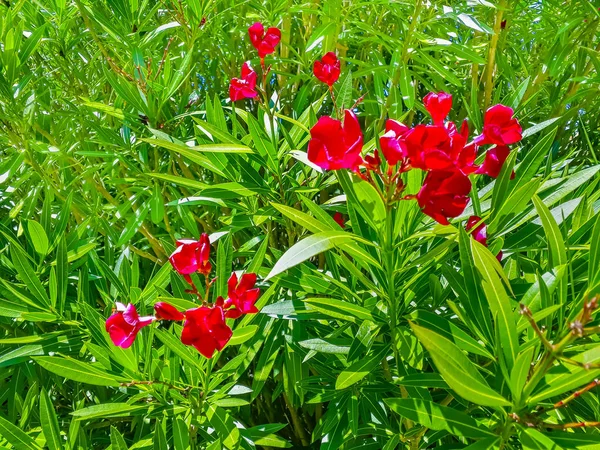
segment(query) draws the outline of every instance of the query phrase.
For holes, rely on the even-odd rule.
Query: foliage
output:
[[[600,191],[598,187],[600,6],[588,1],[488,2],[293,0],[158,0],[5,0],[0,5],[0,444],[5,448],[102,449],[339,448],[590,448],[598,442],[599,403],[595,380],[600,376],[596,295],[600,295]],[[342,75],[333,88],[338,107],[357,106],[367,154],[375,149],[388,116],[410,125],[428,121],[422,99],[430,90],[454,93],[453,121],[468,118],[472,130],[480,133],[486,108],[498,102],[512,107],[524,128],[524,138],[496,180],[475,176],[470,206],[447,227],[433,223],[412,200],[386,206],[366,182],[345,171],[318,171],[307,160],[306,147],[318,117],[335,114],[325,86],[312,77],[313,61],[334,50],[342,61]],[[258,273],[261,312],[230,323],[234,334],[227,347],[209,360],[179,342],[181,325],[169,322],[145,328],[128,351],[113,345],[103,325],[117,302],[135,304],[142,315],[151,313],[154,302],[165,301],[183,310],[197,306],[185,283],[166,262],[177,238],[199,238],[204,231],[212,236],[217,279],[212,295],[225,295],[231,270]],[[261,66],[246,31],[256,21],[282,29],[281,45],[265,61],[270,66],[268,108],[249,100],[232,105],[227,96],[229,83],[246,60]],[[485,218],[489,249],[470,237],[463,224],[471,214]],[[403,174],[408,193],[415,194],[422,182],[422,171]],[[336,211],[344,216],[345,229],[332,218]]]

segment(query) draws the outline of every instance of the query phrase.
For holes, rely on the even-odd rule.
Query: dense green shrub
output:
[[[600,5],[587,0],[530,2],[449,1],[258,0],[0,0],[0,444],[1,448],[101,449],[342,448],[598,448],[600,404],[595,386],[600,375],[597,306],[600,290],[600,210],[599,169]],[[471,137],[482,133],[486,109],[498,103],[512,108],[523,129],[523,140],[514,146],[498,175],[472,174],[469,206],[446,226],[433,222],[414,199],[426,175],[421,168],[406,169],[392,182],[385,161],[381,170],[319,170],[305,153],[317,120],[353,108],[364,136],[363,155],[374,156],[389,117],[411,126],[431,122],[422,99],[431,91],[453,93],[452,122],[468,120]],[[134,305],[147,316],[156,302],[168,302],[182,311],[227,295],[231,271],[258,274],[259,312],[226,322],[234,332],[226,347],[209,359],[180,342],[181,324],[161,321],[144,328],[129,349],[114,346],[104,326],[118,303]],[[213,286],[197,295],[167,261],[179,238],[199,239],[202,233],[210,234]],[[281,41],[262,66],[246,30],[256,21],[281,29]],[[247,60],[257,69],[259,92],[256,100],[229,101],[229,86]],[[341,76],[330,91],[313,76],[313,63],[331,50],[341,59]],[[476,215],[486,224],[487,237],[464,231],[469,217]]]

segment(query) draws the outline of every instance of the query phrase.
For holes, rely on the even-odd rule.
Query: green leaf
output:
[[[57,285],[57,306],[59,311],[63,311],[67,296],[69,267],[68,266],[68,254],[65,236],[63,235],[58,242],[56,251],[56,255]]]
[[[99,404],[76,410],[71,413],[77,420],[88,420],[100,418],[105,418],[126,417],[132,415],[132,413],[142,413],[148,410],[148,405],[131,405],[127,403],[108,403],[104,404]]]
[[[375,321],[375,319],[371,312],[361,306],[351,303],[339,300],[328,298],[306,298],[304,301],[310,305],[308,309],[314,309],[322,313],[335,318],[355,322],[365,321],[363,320]]]
[[[592,234],[592,237],[590,243],[590,253],[588,271],[588,275],[589,283],[591,286],[595,284],[600,281],[600,214],[596,215],[596,219]]]
[[[216,273],[217,277],[216,284],[213,294],[214,301],[218,296],[227,297],[228,289],[228,280],[231,274],[232,266],[233,248],[231,234],[227,234],[218,241],[217,254],[217,262]]]
[[[560,119],[560,117],[556,117],[544,121],[530,127],[524,130],[522,134],[522,138],[525,139],[530,136],[539,132],[548,127]],[[551,134],[555,132],[557,130],[553,130]]]
[[[493,220],[497,216],[510,192],[511,175],[512,173],[516,158],[517,152],[511,152],[503,165],[500,173],[494,185],[491,204],[492,216]]]
[[[254,336],[255,336],[258,330],[258,325],[249,325],[244,327],[238,328],[235,329],[231,338],[227,345],[230,346],[236,345],[240,345],[252,338]]]
[[[450,389],[448,385],[440,375],[436,373],[417,373],[408,375],[395,380],[393,381],[397,384],[404,386],[416,387],[433,388]]]
[[[362,359],[354,363],[340,373],[336,381],[335,388],[338,390],[346,389],[361,380],[375,369],[381,362],[381,361],[386,355],[389,349],[387,346],[384,346],[373,354]]]
[[[113,426],[112,427],[111,425],[110,430],[111,450],[128,450],[127,444],[126,443],[123,437],[117,429]]]
[[[154,187],[152,195],[150,199],[150,207],[151,219],[154,224],[161,224],[164,220],[164,213],[165,209],[164,206],[164,202],[160,188],[158,182]]]
[[[564,394],[566,392],[577,389],[582,386],[600,376],[600,369],[587,369],[583,367],[573,366],[568,365],[560,368],[554,373],[548,374],[545,378],[545,387],[537,390],[531,398],[525,399],[528,405],[537,404],[541,401]],[[585,364],[595,364],[600,362],[600,348],[596,347],[572,358],[575,360]]]
[[[129,242],[142,225],[143,222],[150,209],[150,203],[144,203],[130,218],[125,226],[122,231],[118,241],[115,245],[118,247],[123,245]]]
[[[173,436],[174,450],[189,450],[189,441],[190,431],[184,420],[180,417],[175,417],[173,424]]]
[[[556,267],[568,263],[566,250],[562,235],[554,218],[548,208],[537,195],[533,197],[533,202],[538,212],[548,241],[550,256],[550,267]]]
[[[43,387],[40,393],[40,420],[43,433],[46,440],[46,444],[49,450],[59,450],[63,448],[58,419],[53,404],[46,390]]]
[[[242,154],[253,153],[252,149],[246,146],[228,143],[224,144],[210,144],[191,146],[186,145],[159,139],[146,139],[142,138],[140,141],[145,142],[178,152],[184,156],[189,155],[189,152],[198,152],[203,153],[207,152],[214,153],[233,153]]]
[[[494,317],[497,335],[499,336],[500,344],[508,370],[511,370],[518,353],[519,346],[515,320],[512,305],[500,278],[499,273],[502,272],[502,268],[495,257],[488,249],[477,241],[473,241],[473,254],[475,265],[481,277],[481,285],[489,304],[490,311]]]
[[[534,195],[538,190],[541,183],[541,179],[533,179],[516,190],[509,196],[500,209],[495,215],[488,225],[488,233],[492,235],[499,231],[506,233],[512,229],[512,227],[507,229],[502,226],[524,211]]]
[[[324,231],[333,230],[334,228],[328,226],[328,224],[322,222],[306,213],[291,207],[272,202],[271,205],[283,215],[309,231],[313,233],[316,233]]]
[[[27,220],[27,229],[32,243],[36,252],[44,257],[47,253],[49,248],[49,243],[48,238],[44,229],[41,224],[37,222],[32,220]]]
[[[442,316],[428,311],[418,310],[415,315],[415,321],[420,325],[435,332],[440,334],[451,341],[464,351],[483,356],[490,359],[495,359],[484,346],[479,343],[456,325]]]
[[[264,447],[281,448],[291,448],[293,445],[286,440],[274,434],[270,434],[268,435],[254,440],[255,445]]]
[[[352,241],[354,237],[349,233],[339,231],[327,231],[314,234],[293,245],[289,250],[285,252],[277,262],[265,279],[265,281],[305,261],[318,254],[333,248]]]
[[[11,253],[12,261],[21,279],[30,291],[36,298],[42,304],[49,307],[51,303],[47,293],[28,261],[28,257],[24,251],[20,246],[11,245]]]
[[[322,353],[335,354],[347,354],[350,349],[349,342],[348,345],[343,345],[336,343],[329,339],[309,339],[303,341],[297,342],[301,347],[318,352]]]
[[[493,340],[492,326],[489,312],[489,308],[485,301],[485,297],[473,258],[473,244],[474,240],[464,229],[459,228],[459,243],[461,267],[464,274],[464,284],[466,288],[466,295],[461,295],[461,299],[464,307],[469,317],[478,327],[483,336],[491,343]]]
[[[0,436],[5,439],[18,450],[42,450],[35,442],[34,439],[0,415]]]
[[[479,405],[498,407],[511,405],[508,401],[496,392],[492,390],[473,364],[457,346],[447,339],[427,329],[411,323],[411,327],[423,345],[429,352],[439,372],[451,388],[459,395],[467,400]]]
[[[535,176],[539,168],[550,149],[554,140],[557,129],[555,128],[542,137],[532,148],[528,150],[520,164],[516,167],[515,174],[515,178],[512,183],[515,189],[522,187],[526,183],[530,182]]]
[[[384,225],[386,218],[386,212],[384,203],[379,192],[369,183],[355,176],[351,177],[344,171],[337,171],[338,178],[344,190],[349,197],[349,201],[358,212],[363,219],[375,230],[380,230]]]
[[[336,101],[338,108],[343,109],[349,108],[352,104],[352,73],[349,69],[341,80],[337,83],[336,96]]]
[[[174,336],[171,332],[156,328],[154,332],[161,342],[183,360],[188,363],[193,367],[197,369],[202,368],[198,360],[197,355],[194,354],[194,350],[182,344],[180,340]]]
[[[414,92],[415,90],[412,84],[412,80],[410,71],[406,65],[402,63],[400,70],[400,90],[402,94],[402,98],[405,105],[407,109],[411,110],[414,106]]]
[[[228,449],[232,449],[237,448],[237,445],[240,438],[240,432],[229,415],[221,408],[215,405],[207,404],[206,407],[206,415],[210,423],[216,430],[222,441],[222,444]]]
[[[91,364],[80,361],[70,358],[66,358],[55,356],[39,356],[33,358],[40,366],[49,371],[65,378],[83,383],[100,386],[120,386],[121,383],[113,376],[95,367]]]
[[[535,349],[532,347],[523,351],[518,355],[510,375],[510,381],[509,386],[515,399],[515,403],[519,404],[520,398],[527,380],[531,366],[531,363],[533,359]]]
[[[409,419],[426,427],[435,430],[445,430],[455,436],[473,438],[480,438],[493,437],[494,433],[478,425],[474,419],[469,415],[453,408],[437,404],[433,402],[419,399],[388,398],[384,400],[391,409],[402,417]]]

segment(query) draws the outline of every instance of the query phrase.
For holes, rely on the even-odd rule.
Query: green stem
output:
[[[490,43],[488,54],[488,60],[486,70],[486,76],[484,96],[484,108],[487,109],[491,103],[492,93],[494,85],[493,76],[495,65],[495,58],[500,32],[501,34],[501,22],[502,24],[504,10],[506,6],[506,1],[502,0],[498,6],[496,14],[493,32]]]

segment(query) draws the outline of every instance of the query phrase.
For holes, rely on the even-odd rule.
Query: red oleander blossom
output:
[[[252,68],[249,62],[245,62],[242,67],[240,78],[233,78],[230,83],[229,95],[232,102],[249,98],[255,98],[258,94],[255,88],[257,79],[257,74]]]
[[[394,166],[399,162],[408,157],[407,145],[405,141],[407,134],[412,130],[403,124],[392,119],[386,121],[386,132],[380,139],[380,145],[383,155],[390,166]]]
[[[232,330],[225,322],[225,317],[224,312],[221,306],[215,306],[211,307],[203,306],[198,308],[187,310],[185,314],[185,320],[181,337],[182,343],[195,347],[201,354],[207,358],[211,358],[216,350],[219,351],[223,349],[228,342],[232,335]]]
[[[487,239],[487,228],[484,222],[482,222],[480,217],[476,216],[470,216],[467,221],[466,225],[465,230],[471,234],[475,240],[484,246],[488,248]],[[501,250],[495,257],[500,261],[503,254]]]
[[[228,318],[237,318],[244,314],[253,314],[258,312],[255,303],[260,294],[260,289],[254,287],[257,277],[256,273],[251,273],[243,274],[238,284],[238,277],[234,271],[228,281],[228,299],[224,301],[225,316]]]
[[[148,316],[140,317],[137,312],[136,308],[132,303],[126,306],[120,303],[116,303],[117,311],[108,318],[105,325],[106,330],[109,334],[114,345],[125,349],[130,347],[133,343],[139,331],[144,327],[151,324],[156,319],[152,316]]]
[[[468,204],[471,185],[469,178],[458,170],[452,171],[432,171],[428,173],[421,188],[416,197],[419,205],[424,213],[443,225],[449,224],[448,219],[459,216],[464,210]]]
[[[433,120],[434,125],[443,125],[444,121],[448,115],[452,107],[452,95],[444,92],[435,93],[431,92],[424,97],[423,101],[425,107],[431,116]]]
[[[436,125],[418,125],[406,134],[405,140],[408,156],[411,166],[425,170],[439,170],[448,171],[459,170],[465,174],[473,173],[477,168],[474,163],[477,153],[477,147],[474,142],[467,145],[468,133],[468,124],[464,121],[459,132],[453,122],[448,122],[446,126]]]
[[[486,112],[484,118],[483,133],[475,138],[475,143],[479,145],[491,144],[502,145],[509,145],[518,142],[522,139],[522,129],[517,119],[513,117],[513,109],[503,105],[499,104],[489,108]]]
[[[342,228],[345,228],[345,223],[343,214],[342,214],[339,212],[335,212],[335,213],[333,216],[334,221]]]
[[[157,302],[154,306],[155,314],[157,319],[160,320],[179,321],[184,320],[185,316],[183,313],[178,310],[172,305],[168,303],[164,302]]]
[[[210,242],[207,234],[203,233],[198,241],[190,240],[177,240],[178,247],[169,258],[169,260],[176,271],[184,276],[196,272],[198,272],[206,276],[210,274],[212,267],[210,261]]]
[[[277,28],[273,27],[269,28],[265,31],[264,26],[259,22],[255,23],[249,27],[248,31],[252,45],[257,49],[259,57],[262,59],[267,55],[274,53],[276,47],[280,41],[281,37],[281,31]]]
[[[314,62],[313,73],[317,79],[331,87],[338,79],[340,75],[340,61],[333,52],[328,52],[321,59]]]
[[[501,145],[497,145],[486,152],[484,162],[479,168],[476,173],[481,174],[485,174],[496,179],[498,177],[505,162],[510,153],[510,150],[508,146]],[[514,170],[511,175],[511,179],[514,178]]]
[[[311,137],[308,147],[308,159],[323,169],[330,170],[348,169],[356,171],[363,162],[361,155],[363,140],[363,135],[356,115],[351,110],[345,110],[345,119],[343,125],[340,121],[327,116],[320,117],[316,125],[310,129]]]

